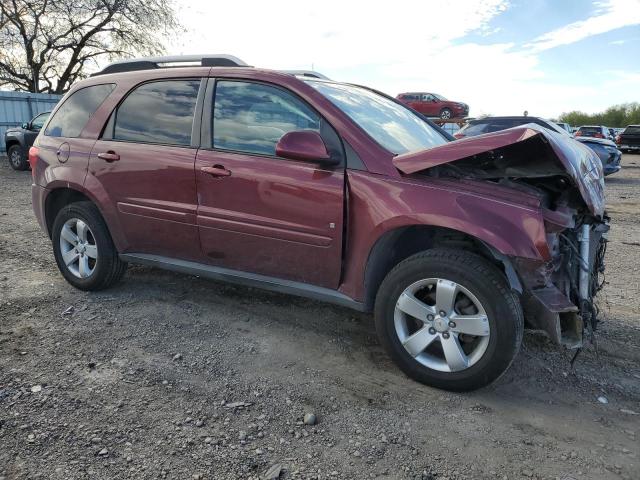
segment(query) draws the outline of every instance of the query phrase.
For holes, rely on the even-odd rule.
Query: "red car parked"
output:
[[[100,290],[120,281],[129,261],[319,299],[363,311],[373,311],[380,340],[397,363],[413,379],[442,388],[468,391],[496,380],[509,367],[521,344],[524,322],[547,331],[555,342],[573,347],[581,346],[583,330],[597,325],[593,298],[599,288],[607,229],[601,163],[592,151],[542,129],[516,128],[451,143],[445,133],[392,98],[363,87],[249,67],[231,56],[196,58],[202,67],[161,68],[166,64],[193,57],[148,59],[112,64],[98,74],[73,86],[51,115],[29,153],[33,179],[33,207],[40,224],[52,239],[54,258],[67,282],[82,290]]]
[[[432,93],[421,92],[415,93],[401,93],[396,98],[410,107],[428,117],[438,117],[446,120],[456,118],[463,118],[469,115],[469,106],[465,103],[451,101],[440,95]]]

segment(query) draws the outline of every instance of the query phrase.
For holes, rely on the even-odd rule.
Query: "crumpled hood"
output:
[[[471,160],[474,156],[489,152],[499,154],[501,149],[523,142],[529,145],[541,143],[544,149],[560,163],[567,176],[578,189],[588,208],[595,216],[603,216],[605,207],[604,190],[604,177],[600,160],[592,150],[579,142],[535,124],[528,124],[492,133],[466,138],[429,149],[396,156],[393,160],[394,166],[404,174],[411,174],[437,166],[464,159]],[[513,177],[524,176],[521,169]],[[531,165],[532,172],[535,171],[535,165]],[[508,177],[508,170],[504,171]]]

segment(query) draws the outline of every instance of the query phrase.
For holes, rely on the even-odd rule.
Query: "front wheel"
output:
[[[505,281],[504,276],[496,267],[478,255],[466,251],[435,249],[413,255],[399,264],[387,275],[377,294],[375,308],[376,328],[381,342],[392,358],[407,375],[422,383],[451,391],[467,391],[486,386],[501,376],[510,365],[518,351],[522,340],[524,322],[520,303]]]
[[[14,170],[21,171],[28,169],[28,162],[23,150],[20,145],[13,145],[8,149],[7,153],[10,165]]]
[[[69,283],[80,290],[99,290],[107,288],[120,280],[126,271],[127,264],[120,260],[106,225],[98,209],[93,203],[84,201],[70,204],[62,208],[56,217],[53,225],[52,236],[53,249],[56,262],[62,274]]]

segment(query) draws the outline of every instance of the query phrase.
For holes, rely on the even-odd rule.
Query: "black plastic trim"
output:
[[[186,274],[205,277],[210,279],[273,291],[312,299],[326,302],[360,311],[366,311],[363,303],[357,301],[338,291],[303,283],[252,273],[228,269],[189,261],[154,255],[138,253],[119,254],[122,261],[155,267]]]

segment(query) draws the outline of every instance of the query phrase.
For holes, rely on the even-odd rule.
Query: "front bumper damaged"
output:
[[[605,269],[604,259],[609,228],[607,217],[602,221],[592,218],[578,226],[564,231],[557,235],[557,244],[551,261],[543,263],[520,259],[514,259],[514,266],[523,284],[522,306],[529,327],[545,331],[555,343],[571,348],[579,348],[584,344],[585,332],[593,333],[596,329],[598,321],[598,310],[595,298],[603,283],[601,279]]]

